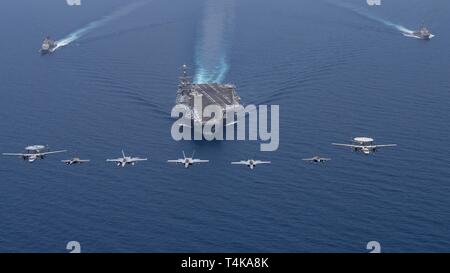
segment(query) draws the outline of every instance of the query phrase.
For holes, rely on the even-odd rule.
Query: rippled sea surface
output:
[[[14,158],[0,157],[0,252],[65,252],[67,241],[80,241],[83,252],[230,252],[366,252],[367,241],[377,240],[385,252],[442,252],[450,250],[450,159],[449,155],[450,87],[450,2],[437,0],[429,1],[409,0],[383,1],[380,7],[369,7],[364,1],[270,0],[164,0],[145,1],[111,0],[83,1],[80,7],[70,7],[62,0],[2,0],[0,15],[0,152],[19,152],[29,144],[48,144],[53,149],[68,149],[68,153],[30,164]],[[280,147],[278,151],[262,153],[258,142],[177,142],[172,140],[170,112],[174,104],[180,65],[188,63],[197,79],[214,79],[235,84],[244,104],[280,104]],[[371,156],[353,153],[347,149],[331,146],[332,142],[349,142],[354,136],[370,136],[380,143],[398,143],[398,147],[385,149]],[[40,56],[38,50],[45,35],[61,39],[87,27],[77,38],[51,55]],[[149,157],[149,161],[124,169],[106,163],[104,159],[119,157],[121,149],[136,156]],[[212,162],[187,169],[167,164],[165,160],[179,158],[182,150]],[[397,26],[416,30],[423,21],[436,36],[430,42],[403,36]],[[229,162],[249,158],[271,160],[273,164],[252,170],[231,166]],[[60,160],[76,156],[92,159],[88,165],[67,167]],[[307,164],[300,159],[318,154],[333,158],[325,165]]]

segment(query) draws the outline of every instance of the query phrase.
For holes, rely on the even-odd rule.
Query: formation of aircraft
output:
[[[193,153],[191,157],[186,157],[184,150],[183,153],[183,158],[182,158],[175,160],[169,160],[166,162],[170,163],[183,164],[185,168],[189,168],[191,166],[196,163],[207,163],[210,161],[208,160],[194,159],[193,156],[194,158],[195,150]]]
[[[362,153],[368,155],[378,151],[379,148],[390,147],[394,147],[398,144],[374,144],[374,139],[369,137],[355,137],[352,144],[333,143],[331,144],[337,146],[350,147],[353,151]],[[31,163],[32,163],[39,159],[43,159],[52,154],[63,153],[67,151],[65,150],[51,151],[46,145],[34,145],[25,147],[25,153],[3,153],[4,156],[16,156]],[[134,166],[137,162],[145,161],[149,160],[146,158],[134,157],[125,155],[124,151],[122,149],[122,157],[115,159],[108,159],[105,161],[115,163],[120,167],[124,167],[128,165]],[[191,157],[186,157],[184,150],[183,153],[183,158],[166,161],[169,163],[174,163],[183,165],[186,168],[198,163],[208,163],[209,160],[198,159],[194,158],[195,150]],[[266,161],[251,159],[232,162],[230,163],[234,165],[244,165],[253,170],[257,165],[264,164],[270,164],[272,161]],[[77,157],[70,159],[60,161],[68,165],[83,164],[91,161],[87,159],[81,159]],[[330,158],[325,158],[318,156],[313,156],[315,157],[301,159],[301,160],[317,163],[323,163],[332,159]]]
[[[245,165],[251,169],[253,170],[256,166],[257,165],[264,164],[268,164],[272,163],[269,161],[265,161],[250,159],[248,160],[243,160],[236,162],[231,162],[231,164],[236,165]]]

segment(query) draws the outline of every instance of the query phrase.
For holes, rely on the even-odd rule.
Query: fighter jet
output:
[[[244,160],[236,162],[231,162],[231,164],[236,165],[245,165],[251,169],[252,170],[257,166],[255,165],[264,164],[268,164],[272,163],[269,161],[265,161],[249,159],[250,160]]]
[[[207,163],[210,161],[208,160],[194,159],[193,156],[194,158],[195,150],[193,153],[191,157],[186,157],[184,150],[183,153],[183,158],[175,160],[169,160],[166,162],[171,163],[183,164],[185,168],[189,168],[191,166],[196,163]]]
[[[366,155],[368,155],[375,152],[380,148],[385,147],[392,147],[397,146],[397,144],[393,144],[375,145],[373,143],[374,140],[372,138],[364,137],[357,137],[353,139],[353,140],[355,144],[346,144],[332,143],[332,145],[343,146],[352,148],[354,152],[361,152],[365,154]]]
[[[25,148],[25,153],[3,153],[4,156],[18,156],[22,158],[23,160],[27,160],[30,163],[32,163],[39,159],[44,159],[47,155],[66,152],[66,150],[54,151],[50,151],[42,152],[42,151],[47,149],[46,146],[42,145],[33,145]]]
[[[83,160],[79,158],[72,158],[74,159],[64,160],[60,161],[68,165],[82,164],[85,163],[90,162],[90,160]]]
[[[328,158],[324,158],[317,156],[315,156],[311,158],[306,158],[301,160],[306,161],[308,161],[316,163],[323,163],[327,161],[329,161],[332,159]]]
[[[137,162],[142,161],[147,161],[147,158],[142,158],[136,157],[126,156],[123,150],[122,151],[122,158],[113,159],[109,159],[105,160],[108,162],[112,162],[116,163],[118,167],[125,167],[126,165],[130,165],[134,166]]]

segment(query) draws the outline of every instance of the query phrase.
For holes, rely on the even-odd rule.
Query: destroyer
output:
[[[411,34],[420,39],[428,40],[432,38],[433,36],[429,30],[424,26],[423,26],[417,31],[415,31]]]
[[[57,45],[56,41],[50,38],[51,37],[46,37],[43,42],[40,51],[42,55],[47,54],[53,52]]]
[[[176,104],[186,106],[187,111],[186,116],[196,123],[203,125],[208,121],[214,118],[214,117],[207,118],[202,115],[204,109],[210,105],[215,105],[221,108],[224,114],[227,109],[229,110],[241,106],[240,101],[240,97],[237,95],[235,86],[231,84],[209,83],[200,84],[192,83],[191,79],[188,75],[187,71],[188,69],[187,65],[183,65],[183,74],[180,78],[180,82],[178,88],[176,100]],[[201,100],[202,109],[195,109],[194,105],[194,101],[196,98]]]

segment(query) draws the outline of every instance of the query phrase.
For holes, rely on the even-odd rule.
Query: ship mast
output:
[[[191,83],[192,85],[191,77],[188,76],[188,67],[187,65],[183,65],[182,68],[182,76],[178,79],[180,79],[180,81],[177,94],[183,96],[188,94],[191,90]]]

